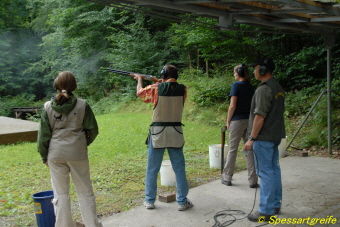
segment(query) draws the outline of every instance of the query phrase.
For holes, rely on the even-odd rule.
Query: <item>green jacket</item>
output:
[[[50,141],[52,137],[53,132],[51,128],[48,116],[44,107],[41,114],[41,120],[39,129],[38,134],[37,147],[40,154],[44,163],[46,163],[49,150]],[[90,131],[90,136],[86,138],[87,142],[87,146],[91,144],[95,139],[99,133],[98,128],[97,122],[90,106],[86,103],[84,119],[83,120],[83,130]],[[64,105],[59,105],[56,101],[54,97],[51,100],[51,106],[53,110],[61,114],[69,114],[73,109],[77,103],[77,99],[72,93],[70,96],[70,100],[63,104]]]

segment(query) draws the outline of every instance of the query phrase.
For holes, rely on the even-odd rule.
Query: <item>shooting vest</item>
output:
[[[184,139],[181,120],[182,120],[182,115],[184,104],[184,96],[185,86],[181,84],[174,82],[166,82],[158,85],[158,100],[157,104],[154,108],[152,123],[150,129],[152,144],[154,148],[165,148],[170,147],[179,148],[184,146]]]
[[[83,100],[78,98],[75,106],[72,111],[67,114],[63,114],[59,113],[52,109],[50,101],[45,103],[44,107],[48,116],[49,121],[52,132],[52,136],[50,141],[48,153],[48,160],[52,160],[75,161],[84,160],[88,158],[87,143],[85,133],[83,130],[83,122],[85,114],[86,102]]]

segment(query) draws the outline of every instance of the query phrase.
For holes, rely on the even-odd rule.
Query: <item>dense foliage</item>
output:
[[[198,107],[226,106],[228,102],[228,94],[232,81],[232,67],[240,63],[248,64],[263,56],[271,56],[276,63],[275,77],[283,86],[287,93],[287,117],[296,117],[306,114],[322,90],[326,88],[326,52],[323,35],[278,34],[256,32],[257,28],[243,25],[237,25],[243,32],[220,31],[183,23],[176,23],[111,7],[107,7],[81,0],[1,0],[0,8],[0,114],[6,116],[11,114],[10,107],[29,104],[52,96],[54,92],[51,85],[58,72],[65,70],[71,71],[77,76],[78,84],[77,95],[87,99],[100,112],[108,112],[112,111],[105,102],[113,103],[134,98],[135,83],[131,78],[107,72],[105,68],[110,67],[130,71],[157,75],[165,63],[176,64],[181,70],[181,75],[196,91],[194,100]],[[334,91],[340,92],[340,46],[335,44],[332,57],[333,65],[332,73],[334,78],[332,84]],[[186,19],[195,20],[209,24],[217,24],[216,20],[190,15],[180,15]],[[340,99],[339,95],[333,95],[334,111],[338,114]],[[318,114],[325,115],[325,103],[321,103]],[[334,126],[337,133],[340,120],[334,117]],[[334,135],[334,141],[339,141],[338,137]],[[253,81],[254,87],[258,83]],[[250,29],[255,32],[246,32]]]

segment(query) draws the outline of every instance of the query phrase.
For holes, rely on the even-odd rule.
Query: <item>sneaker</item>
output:
[[[193,207],[193,203],[188,199],[187,200],[184,204],[180,205],[178,205],[178,210],[180,211],[184,211],[188,209],[189,208]]]
[[[144,205],[146,208],[147,209],[155,209],[155,205],[153,203],[149,203],[145,201],[144,200]]]
[[[257,211],[252,214],[248,215],[248,220],[253,222],[257,222],[261,223],[275,220],[276,218],[273,213],[273,215],[266,215],[261,213]]]
[[[232,185],[231,181],[226,181],[222,179],[221,183],[222,181],[222,184],[224,184],[228,186],[232,186]]]

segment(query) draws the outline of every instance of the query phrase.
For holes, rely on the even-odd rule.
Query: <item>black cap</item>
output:
[[[275,65],[271,58],[261,58],[259,59],[254,63],[250,65],[252,66],[250,67],[254,67],[258,65],[263,66],[265,66],[273,72],[275,69]]]

